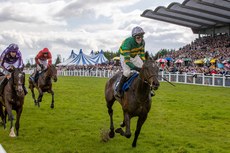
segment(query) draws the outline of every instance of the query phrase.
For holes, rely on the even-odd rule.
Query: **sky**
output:
[[[14,0],[0,0],[0,47],[1,53],[10,43],[15,43],[19,45],[23,58],[25,64],[36,56],[39,51],[46,47],[50,50],[53,56],[53,62],[57,57],[57,55],[61,55],[62,61],[68,58],[72,50],[78,54],[81,48],[85,54],[90,54],[91,51],[100,51],[100,50],[117,52],[123,40],[127,37],[131,36],[132,27],[138,26],[142,27],[146,33],[144,37],[146,44],[145,49],[154,55],[161,49],[177,49],[190,43],[199,36],[192,33],[192,30],[189,28],[151,19],[139,16],[147,9],[151,9],[153,10],[159,6],[163,6],[167,7],[170,3],[175,2],[181,3],[185,0],[98,0]]]

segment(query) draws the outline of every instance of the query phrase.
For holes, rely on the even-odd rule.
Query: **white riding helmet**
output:
[[[146,33],[144,31],[141,27],[137,26],[133,28],[132,31],[132,37],[135,37],[137,35],[143,34],[142,35]]]

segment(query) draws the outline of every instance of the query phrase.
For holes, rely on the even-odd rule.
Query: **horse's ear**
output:
[[[152,60],[152,58],[150,56],[148,51],[146,51],[145,54],[145,59],[148,60]]]

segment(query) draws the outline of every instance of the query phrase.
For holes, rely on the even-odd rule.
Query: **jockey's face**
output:
[[[42,54],[46,57],[48,56],[48,53],[46,53]]]
[[[12,52],[12,50],[10,53],[11,57],[15,57],[16,56],[16,52]]]
[[[138,44],[142,44],[141,43],[143,39],[143,35],[137,35],[136,34],[135,39]]]

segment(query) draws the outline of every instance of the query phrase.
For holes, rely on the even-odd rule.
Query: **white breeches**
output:
[[[122,55],[120,55],[120,60],[123,71],[123,75],[127,77],[129,77],[131,70],[129,66],[124,62],[124,56]],[[130,57],[130,62],[132,63],[137,67],[141,68],[143,64],[143,62],[141,58],[137,55],[133,58]]]

